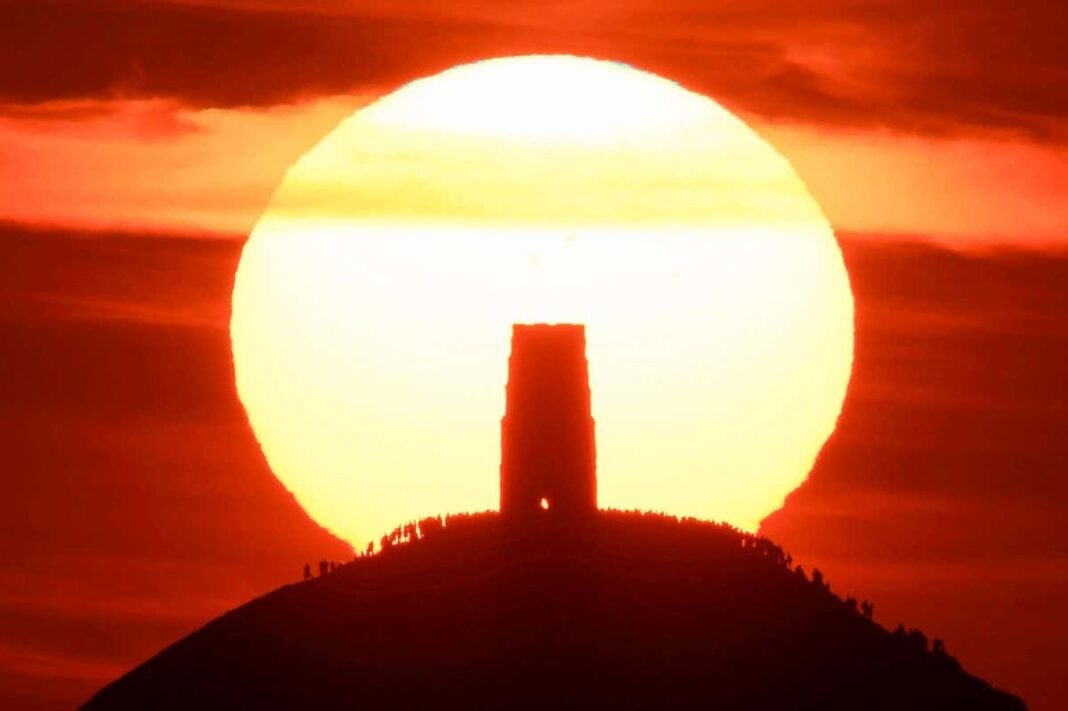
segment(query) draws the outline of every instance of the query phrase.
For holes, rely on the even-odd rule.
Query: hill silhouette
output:
[[[583,517],[566,517],[550,510],[516,520],[490,513],[428,520],[396,530],[378,555],[360,557],[326,575],[284,587],[224,615],[100,691],[84,709],[293,708],[561,707],[624,708],[699,707],[742,709],[1025,708],[1019,700],[970,675],[936,642],[932,647],[920,632],[890,632],[870,620],[871,608],[837,598],[818,574],[799,571],[775,544],[723,525],[645,514],[602,511]]]

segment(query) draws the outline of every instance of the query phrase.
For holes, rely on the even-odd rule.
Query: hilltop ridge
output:
[[[1022,709],[1021,701],[964,672],[939,644],[932,649],[921,633],[889,632],[869,619],[870,610],[836,597],[820,577],[803,573],[776,544],[722,525],[657,515],[603,511],[579,520],[545,513],[513,521],[493,513],[449,517],[444,528],[429,518],[408,542],[356,560],[327,575],[280,588],[213,621],[99,692],[84,709],[280,708],[544,706],[784,708],[929,708]]]

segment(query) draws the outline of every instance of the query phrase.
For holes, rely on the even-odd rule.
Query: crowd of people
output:
[[[674,524],[715,531],[739,542],[741,548],[773,565],[781,567],[807,582],[829,592],[830,584],[819,569],[814,568],[810,578],[800,564],[794,566],[792,556],[776,543],[765,537],[747,532],[727,524],[706,521],[691,517],[678,517],[663,513],[634,511],[606,510],[601,513],[609,517],[632,517],[637,515],[647,523]],[[380,554],[397,547],[436,536],[447,528],[491,520],[498,516],[494,511],[473,513],[462,513],[428,517],[400,525],[378,540]],[[956,663],[955,659],[947,654],[942,640],[934,638],[929,648],[927,637],[918,629],[907,630],[899,624],[892,634],[895,638],[915,649],[921,649]],[[842,603],[847,609],[869,621],[873,621],[874,603],[848,596]],[[334,560],[319,560],[317,574],[321,577],[333,573],[344,564]],[[375,556],[375,542],[371,541],[353,560]],[[314,577],[311,563],[304,565],[304,579],[309,580]]]
[[[380,552],[386,551],[396,546],[408,543],[435,535],[445,528],[450,520],[454,522],[471,516],[471,514],[448,515],[444,519],[440,516],[428,517],[418,521],[412,521],[397,527],[392,531],[381,538],[379,542]],[[334,572],[344,564],[334,560],[320,560],[318,564],[318,575],[321,577]],[[370,557],[375,554],[375,542],[370,540],[364,550],[355,556],[353,560]],[[309,563],[304,566],[304,579],[309,580],[314,577],[312,565]]]

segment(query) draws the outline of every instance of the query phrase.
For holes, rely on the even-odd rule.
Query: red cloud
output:
[[[1015,131],[1048,140],[1062,140],[1068,109],[1068,92],[1055,89],[1068,83],[1068,51],[1062,37],[1068,14],[1061,3],[1026,0],[1009,6],[952,0],[924,7],[898,0],[862,4],[831,0],[744,3],[698,2],[557,4],[538,10],[477,0],[431,9],[416,3],[320,3],[314,6],[297,0],[233,4],[203,0],[195,3],[65,2],[58,0],[12,0],[0,7],[0,101],[19,103],[106,96],[172,97],[196,106],[265,105],[312,95],[381,91],[456,63],[492,56],[537,52],[566,52],[618,59],[668,75],[741,111],[791,121],[948,134],[993,129]]]

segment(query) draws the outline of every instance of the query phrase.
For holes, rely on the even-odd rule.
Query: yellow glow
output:
[[[751,530],[802,481],[838,417],[851,369],[853,303],[842,258],[829,223],[785,159],[736,118],[708,99],[624,65],[571,57],[520,57],[464,65],[409,85],[354,114],[291,168],[245,248],[235,283],[231,329],[238,390],[272,469],[315,519],[359,547],[403,521],[443,512],[497,508],[499,439],[511,325],[516,322],[585,322],[597,439],[600,506],[638,508],[723,520]]]

